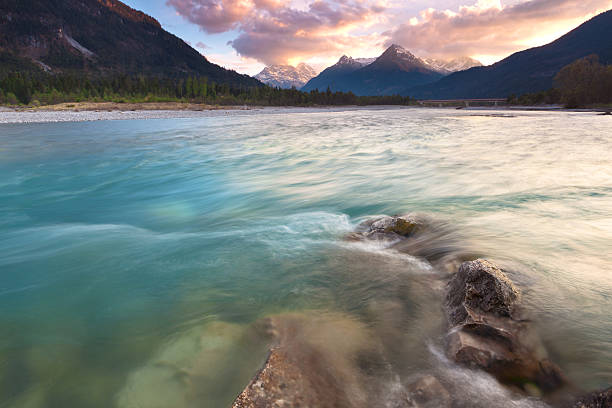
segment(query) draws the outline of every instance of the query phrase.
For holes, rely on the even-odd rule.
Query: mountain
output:
[[[285,65],[275,65],[264,68],[255,78],[264,83],[271,86],[276,87],[289,89],[293,87],[298,89],[304,86],[309,80],[317,75],[316,71],[311,67],[305,63],[301,63],[296,67]]]
[[[345,55],[340,58],[338,62],[332,66],[327,68],[318,75],[311,79],[302,89],[304,91],[310,91],[316,89],[323,91],[329,87],[333,90],[347,90],[346,85],[344,81],[347,75],[373,62],[376,59],[368,58],[360,58],[354,59]]]
[[[423,86],[407,87],[402,94],[424,99],[487,98],[504,98],[512,94],[517,95],[545,90],[552,87],[554,76],[565,66],[583,57],[596,53],[602,63],[612,63],[612,9],[591,19],[550,44],[518,52],[490,66],[473,68],[452,74],[433,84]]]
[[[434,82],[443,76],[435,71],[422,60],[400,46],[393,44],[384,53],[369,64],[365,64],[349,57],[344,56],[333,66],[327,69],[307,83],[303,90],[308,91],[315,89],[324,90],[329,86],[332,91],[350,91],[358,95],[387,95],[399,93],[409,87]]]
[[[462,71],[471,68],[484,65],[482,63],[476,60],[469,57],[460,57],[449,60],[444,60],[432,58],[424,58],[423,61],[433,70],[445,75],[448,75],[452,73]]]
[[[248,76],[224,69],[210,62],[182,40],[164,30],[155,19],[116,0],[1,0],[0,5],[0,71],[32,69],[36,66],[52,73],[139,74],[170,77],[205,76],[214,82],[245,86],[261,86],[260,82]]]

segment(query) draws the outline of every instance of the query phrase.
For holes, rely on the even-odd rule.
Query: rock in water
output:
[[[553,391],[566,383],[560,369],[541,354],[544,349],[529,323],[521,318],[520,305],[520,292],[500,268],[485,260],[465,261],[448,284],[445,304],[447,317],[451,325],[451,329],[448,340],[448,354],[458,363],[487,371],[504,383],[516,385],[527,391],[533,389],[533,383],[544,392]]]
[[[472,322],[474,313],[482,315],[487,314],[499,317],[515,318],[517,304],[520,299],[520,294],[518,290],[500,268],[485,260],[477,260],[463,263],[457,273],[449,283],[448,293],[446,303],[449,322],[454,326],[465,323]]]
[[[371,396],[368,388],[371,378],[364,374],[358,364],[365,356],[376,352],[376,346],[367,327],[350,317],[339,314],[318,315],[313,313],[275,315],[267,319],[271,334],[276,344],[271,350],[263,369],[256,375],[234,402],[233,408],[260,408],[307,407],[338,408],[342,407],[363,408],[371,406],[369,399]]]
[[[396,234],[402,237],[408,237],[414,235],[420,229],[421,225],[413,216],[406,216],[384,217],[373,222],[370,227],[370,231],[376,233]]]
[[[398,216],[384,216],[371,219],[360,224],[353,233],[349,234],[346,239],[352,241],[360,241],[365,240],[382,242],[390,249],[426,260],[441,272],[454,273],[461,262],[477,257],[463,249],[465,238],[460,236],[452,225],[443,221],[437,221],[421,214],[409,214]]]
[[[263,408],[272,407],[276,408],[300,406],[306,407],[318,405],[317,396],[313,391],[313,387],[300,368],[290,357],[284,348],[276,348],[271,350],[270,354],[264,366],[254,379],[237,398],[233,404],[233,408]]]
[[[582,398],[575,403],[572,408],[608,408],[612,407],[612,387],[602,391],[598,391],[591,394]]]
[[[368,239],[388,241],[398,241],[413,236],[422,229],[423,225],[415,216],[409,215],[403,216],[385,216],[368,220],[359,225],[355,233],[348,236],[348,239],[353,240]]]

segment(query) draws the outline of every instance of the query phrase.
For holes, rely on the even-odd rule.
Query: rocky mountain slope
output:
[[[553,87],[553,78],[561,68],[583,57],[593,54],[598,55],[602,63],[612,63],[612,9],[586,22],[550,44],[518,52],[490,66],[473,68],[452,74],[435,83],[422,86],[407,87],[402,94],[424,99],[485,98],[500,98],[545,90]]]
[[[212,63],[179,38],[165,31],[155,19],[126,5],[118,0],[3,0],[0,4],[0,71],[40,69],[54,73],[105,74],[139,74],[169,77],[204,76],[215,82],[246,86],[260,86],[260,82],[248,76],[224,69]]]
[[[354,93],[362,95],[386,95],[397,94],[408,86],[414,86],[434,82],[443,76],[441,74],[433,70],[419,58],[414,55],[399,45],[394,44],[387,49],[376,61],[356,71],[350,75],[350,85]]]
[[[264,68],[255,78],[264,83],[271,86],[276,87],[289,89],[293,87],[300,89],[311,79],[317,75],[317,72],[310,66],[304,63],[301,63],[295,67],[287,65],[275,65]]]

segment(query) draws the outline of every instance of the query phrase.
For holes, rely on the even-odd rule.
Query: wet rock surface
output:
[[[316,392],[316,387],[304,374],[299,364],[295,363],[285,348],[274,348],[271,352],[263,368],[254,379],[237,398],[233,404],[233,408],[300,407],[317,406],[319,396]]]
[[[456,362],[469,367],[483,369],[498,378],[501,382],[519,387],[528,393],[534,389],[549,393],[564,385],[566,381],[559,368],[546,358],[544,348],[529,322],[523,319],[520,307],[520,293],[503,271],[495,265],[485,260],[479,259],[463,263],[456,275],[448,282],[445,306],[446,314],[451,327],[448,339],[448,354]]]
[[[576,402],[571,408],[608,408],[612,407],[612,387],[610,387],[605,390],[595,392],[583,397]]]
[[[258,325],[266,329],[275,342],[264,365],[233,403],[232,408],[294,407],[353,408],[388,407],[393,408],[451,408],[452,399],[446,388],[435,376],[428,374],[402,382],[390,371],[379,348],[380,344],[371,337],[368,327],[346,315],[320,316],[300,313],[279,315],[264,319]]]
[[[415,235],[424,229],[424,222],[413,215],[404,215],[402,216],[384,216],[368,220],[362,223],[357,227],[355,232],[349,235],[346,239],[356,241],[365,239],[395,242],[408,238]]]
[[[265,365],[234,402],[234,408],[283,407],[328,407],[457,408],[480,406],[506,406],[512,395],[529,395],[528,399],[551,396],[568,383],[559,368],[547,358],[545,349],[522,308],[521,293],[502,269],[491,262],[481,259],[459,262],[468,253],[457,250],[456,240],[448,239],[449,229],[413,215],[408,216],[380,217],[362,223],[347,239],[353,241],[377,240],[388,243],[388,248],[426,259],[440,272],[442,267],[456,272],[448,280],[443,294],[445,315],[450,326],[446,344],[447,363],[454,367],[447,373],[440,371],[407,380],[393,380],[395,373],[390,373],[384,381],[396,385],[381,392],[379,378],[384,369],[374,374],[368,367],[385,361],[371,336],[365,334],[369,329],[359,322],[345,316],[336,321],[314,316],[284,315],[267,319],[274,344]],[[478,376],[481,386],[490,390],[491,384],[499,382],[508,386],[504,391],[496,391],[498,397],[469,397],[460,386],[463,376]],[[593,404],[608,397],[602,394],[583,401]],[[325,339],[317,338],[322,331],[332,336]],[[587,408],[608,405],[575,405]],[[468,369],[478,369],[490,374],[476,373]],[[346,339],[352,339],[349,343],[340,345]],[[546,406],[543,402],[532,406]],[[432,274],[431,281],[438,279]]]
[[[365,327],[355,320],[342,315],[326,316],[317,316],[313,314],[286,314],[265,319],[268,330],[275,343],[263,368],[252,380],[234,402],[233,408],[294,407],[347,407],[364,408],[369,406],[368,377],[362,375],[357,363],[366,355],[375,352],[375,347]],[[329,347],[339,341],[343,347]]]
[[[499,267],[485,260],[479,259],[474,261],[464,262],[459,268],[457,273],[448,284],[446,303],[447,316],[452,326],[462,324],[478,322],[487,315],[509,318],[516,320],[517,316],[518,303],[520,299],[520,292]]]

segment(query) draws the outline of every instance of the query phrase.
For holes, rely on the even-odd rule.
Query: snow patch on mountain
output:
[[[86,57],[91,58],[95,56],[95,54],[91,51],[83,46],[79,43],[73,38],[67,34],[61,29],[59,31],[59,35],[67,41],[71,46],[77,50]]]
[[[375,57],[371,58],[355,58],[355,61],[359,63],[363,66],[365,66],[369,65],[374,62],[377,58]]]
[[[354,58],[344,55],[343,55],[336,64],[331,67],[336,67],[341,68],[350,67],[354,69],[358,69],[371,64],[377,59],[375,58]]]

